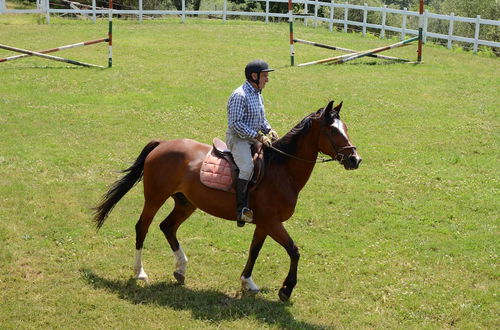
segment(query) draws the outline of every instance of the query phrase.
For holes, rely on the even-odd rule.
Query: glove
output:
[[[267,136],[263,135],[259,135],[257,138],[257,141],[261,142],[264,146],[269,147],[270,147],[272,143],[271,138],[270,140]]]
[[[269,133],[269,135],[271,139],[272,143],[273,142],[279,139],[279,137],[276,131],[272,129],[271,129]]]

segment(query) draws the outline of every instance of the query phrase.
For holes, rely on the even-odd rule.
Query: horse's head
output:
[[[321,124],[321,128],[319,140],[319,150],[323,153],[328,155],[337,160],[348,170],[357,169],[362,159],[358,154],[355,146],[351,142],[347,131],[347,127],[341,119],[339,114],[342,106],[342,102],[333,108],[334,101],[330,101],[326,107],[318,111]]]

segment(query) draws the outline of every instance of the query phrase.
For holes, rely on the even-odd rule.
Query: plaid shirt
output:
[[[263,99],[261,93],[256,89],[247,81],[243,85],[239,87],[233,92],[228,101],[227,109],[228,115],[228,128],[237,133],[242,138],[257,138],[259,130],[265,134],[269,133],[271,127],[266,119]]]

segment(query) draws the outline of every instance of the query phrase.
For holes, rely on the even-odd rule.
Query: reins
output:
[[[338,161],[342,163],[344,159],[344,155],[339,152],[346,149],[354,149],[355,151],[356,147],[354,146],[347,146],[343,147],[336,151],[337,154],[335,158],[325,159],[325,158],[318,160],[309,160],[301,158],[291,154],[289,154],[279,149],[278,149],[271,145],[271,146],[267,147],[288,157],[305,162],[310,163],[324,163],[334,161]],[[337,158],[341,155],[340,159]]]

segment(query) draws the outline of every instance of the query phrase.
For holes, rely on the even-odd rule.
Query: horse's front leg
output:
[[[281,222],[277,222],[270,225],[269,235],[277,242],[284,247],[288,254],[290,258],[290,268],[287,276],[279,292],[279,297],[281,301],[288,301],[297,282],[297,271],[300,255],[298,247],[296,246]]]
[[[251,277],[256,260],[267,236],[267,234],[258,227],[255,228],[253,239],[250,247],[249,256],[246,265],[241,275],[241,279],[242,285],[243,290],[253,292],[259,292],[260,288],[254,283]]]

